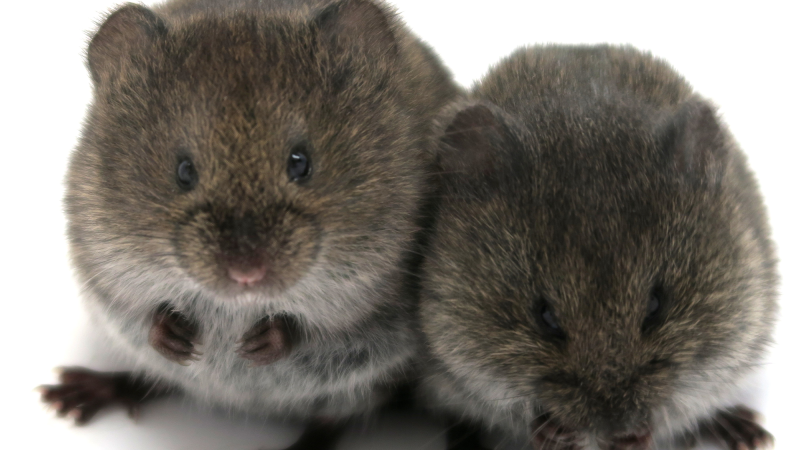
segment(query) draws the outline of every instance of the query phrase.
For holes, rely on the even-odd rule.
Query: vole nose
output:
[[[260,282],[266,277],[267,269],[265,265],[260,265],[255,267],[240,268],[236,267],[228,267],[228,273],[229,277],[240,285],[245,286],[252,286]]]
[[[612,436],[610,440],[612,449],[617,450],[645,450],[650,448],[652,437],[650,431],[645,429],[641,429],[633,432],[619,434]]]
[[[571,449],[575,448],[576,442],[580,437],[578,433],[560,423],[549,414],[546,413],[539,416],[530,423],[530,439],[534,448],[545,448],[553,450]]]

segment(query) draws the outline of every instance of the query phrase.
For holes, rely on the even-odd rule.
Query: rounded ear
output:
[[[729,139],[727,131],[718,118],[715,108],[706,101],[695,96],[685,102],[659,125],[657,135],[658,142],[667,158],[679,172],[691,180],[698,182],[705,182],[711,184],[718,184],[723,176],[728,159]]]
[[[489,185],[496,183],[502,166],[506,162],[522,147],[520,136],[516,133],[513,118],[496,106],[487,102],[475,102],[469,103],[457,102],[444,110],[440,117],[440,147],[437,155],[438,167],[443,175],[451,174],[457,176],[463,175]]]
[[[355,49],[363,52],[373,57],[395,57],[398,52],[397,40],[392,30],[391,20],[393,14],[369,0],[337,0],[323,8],[314,16],[313,21],[319,31],[321,39],[331,45],[344,51]]]
[[[115,77],[129,62],[129,55],[133,50],[143,47],[154,40],[160,35],[166,32],[166,24],[149,9],[137,4],[129,3],[116,10],[106,19],[90,42],[88,50],[88,66],[95,83],[100,83],[102,80]]]

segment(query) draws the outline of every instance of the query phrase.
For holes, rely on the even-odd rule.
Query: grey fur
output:
[[[423,275],[421,315],[431,357],[421,397],[436,411],[503,431],[508,438],[530,440],[535,418],[546,411],[555,422],[579,433],[577,442],[551,448],[617,448],[609,440],[647,425],[661,444],[691,431],[729,403],[765,355],[776,314],[776,263],[763,204],[742,152],[710,106],[667,63],[629,47],[552,45],[520,49],[494,67],[472,91],[468,100],[454,103],[440,116],[442,197]],[[665,294],[654,324],[643,329],[649,297],[662,283]],[[545,298],[565,335],[550,335],[540,320]]]
[[[420,344],[414,318],[414,297],[404,288],[416,241],[431,160],[430,130],[434,113],[458,93],[448,74],[430,50],[411,35],[387,7],[364,0],[320,1],[274,1],[175,0],[151,10],[131,4],[118,9],[101,27],[89,46],[89,67],[95,81],[94,100],[69,169],[66,202],[72,258],[92,314],[111,337],[108,344],[135,363],[135,372],[178,389],[204,403],[280,419],[343,418],[371,411],[385,400],[395,385],[410,376]],[[218,217],[249,217],[275,260],[275,283],[247,291],[231,284],[214,260]],[[263,367],[252,367],[235,353],[236,341],[263,316],[286,312],[298,320],[301,338],[288,357]],[[198,323],[204,356],[186,367],[165,359],[147,343],[153,311],[163,301]],[[303,137],[313,146],[313,176],[302,186],[288,182],[285,169],[292,138]],[[187,151],[197,164],[200,182],[193,192],[181,192],[174,180],[178,153]]]

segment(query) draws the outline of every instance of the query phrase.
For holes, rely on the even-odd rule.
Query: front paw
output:
[[[59,369],[59,378],[60,384],[40,386],[38,390],[42,396],[42,401],[52,406],[56,411],[59,417],[70,417],[79,425],[85,424],[100,410],[114,404],[121,404],[126,407],[131,417],[135,418],[138,414],[139,405],[150,390],[150,386],[140,381],[134,380],[128,373],[103,373],[81,368],[74,367]],[[160,395],[160,391],[155,392]]]
[[[250,361],[252,366],[261,366],[270,364],[285,357],[291,352],[292,344],[291,331],[292,325],[286,316],[269,316],[260,320],[249,330],[243,336],[240,341],[241,345],[236,351],[239,356]]]
[[[774,439],[772,435],[757,423],[757,414],[752,410],[744,406],[738,406],[727,410],[720,410],[707,422],[703,424],[704,431],[713,439],[724,445],[731,450],[757,450],[771,448],[774,444]]]
[[[197,361],[202,354],[195,347],[198,334],[198,328],[197,324],[175,310],[169,304],[163,304],[158,307],[153,316],[152,326],[149,333],[149,342],[152,347],[168,360],[176,362],[182,365],[189,365],[191,361]]]

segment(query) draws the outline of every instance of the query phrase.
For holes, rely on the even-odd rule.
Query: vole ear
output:
[[[376,57],[385,56],[394,57],[397,53],[397,40],[391,27],[392,13],[368,0],[338,0],[326,6],[317,13],[313,20],[319,30],[321,39],[337,47],[355,48]]]
[[[498,182],[497,173],[503,163],[513,159],[512,155],[521,144],[514,132],[513,119],[496,106],[486,102],[452,105],[443,112],[441,143],[437,157],[439,169],[443,175],[466,176],[485,184],[490,185]]]
[[[130,62],[129,56],[132,51],[151,42],[166,31],[166,24],[150,10],[141,5],[129,3],[114,11],[105,21],[91,40],[88,50],[88,65],[92,76],[95,83],[99,83],[104,79],[115,76]]]
[[[707,102],[698,98],[692,98],[684,103],[669,117],[660,125],[657,135],[658,140],[665,155],[678,171],[692,181],[707,183],[714,185],[719,183],[724,173],[728,158],[728,136],[725,128],[718,119],[715,108]]]

